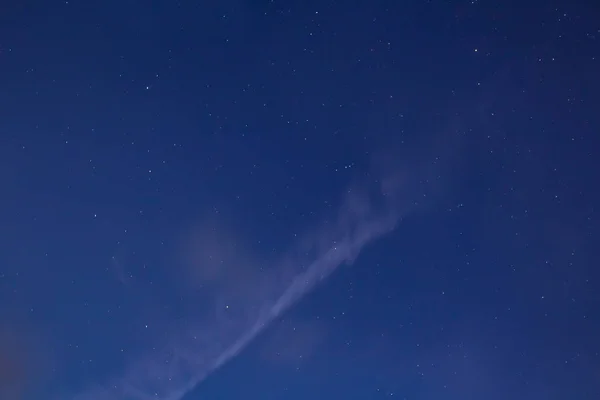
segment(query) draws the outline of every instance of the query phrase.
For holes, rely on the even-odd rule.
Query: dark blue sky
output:
[[[600,399],[600,274],[596,268],[598,235],[600,116],[600,17],[591,2],[294,0],[116,1],[6,1],[0,11],[0,398],[12,400],[387,399]]]

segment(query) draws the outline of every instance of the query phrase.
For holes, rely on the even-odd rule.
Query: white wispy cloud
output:
[[[352,263],[365,246],[393,230],[405,214],[413,209],[423,197],[423,193],[429,193],[439,185],[438,174],[443,167],[439,157],[436,153],[434,158],[404,164],[393,157],[379,163],[381,173],[364,180],[364,184],[355,185],[343,195],[336,215],[327,223],[303,236],[279,261],[268,267],[257,267],[257,262],[245,257],[238,248],[229,244],[237,241],[230,235],[218,235],[213,229],[201,235],[193,250],[197,277],[208,285],[213,284],[217,311],[207,316],[199,311],[197,320],[190,318],[185,326],[178,328],[161,351],[152,351],[133,361],[122,372],[111,379],[72,396],[60,396],[77,400],[179,400],[192,390],[208,376],[238,354],[278,317],[343,264]],[[236,297],[230,308],[226,302],[229,294]]]

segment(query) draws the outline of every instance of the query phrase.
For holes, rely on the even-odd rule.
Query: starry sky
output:
[[[418,0],[331,0],[81,1],[34,0],[2,3],[0,10],[0,398],[10,400],[36,400],[419,399],[600,399],[600,273],[594,265],[598,255],[600,108],[600,18],[591,1]]]

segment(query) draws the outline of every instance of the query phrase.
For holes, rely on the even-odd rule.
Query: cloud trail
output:
[[[394,168],[393,172],[379,178],[369,177],[370,183],[360,186],[360,190],[348,190],[340,206],[336,218],[306,236],[281,260],[268,269],[256,268],[256,264],[241,257],[231,256],[231,249],[223,245],[233,265],[225,266],[227,279],[232,286],[227,287],[219,279],[219,272],[212,265],[208,274],[216,284],[216,311],[208,318],[198,311],[198,318],[188,320],[184,326],[180,326],[161,351],[155,351],[130,363],[122,373],[113,379],[72,396],[60,396],[77,400],[180,400],[211,374],[237,355],[278,317],[343,264],[351,264],[362,250],[371,242],[392,231],[404,215],[414,206],[416,198],[421,198],[426,187],[432,184],[420,172]],[[238,298],[231,310],[225,305],[229,294]],[[240,263],[250,265],[252,273],[241,273]],[[230,279],[239,272],[244,279]],[[214,249],[214,237],[209,248]]]

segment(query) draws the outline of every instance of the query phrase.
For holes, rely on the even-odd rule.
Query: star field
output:
[[[594,266],[598,253],[598,188],[600,29],[597,10],[589,2],[397,1],[230,0],[141,2],[136,0],[92,2],[51,0],[7,3],[0,16],[0,399],[173,400],[249,398],[266,399],[600,399],[600,275]]]

